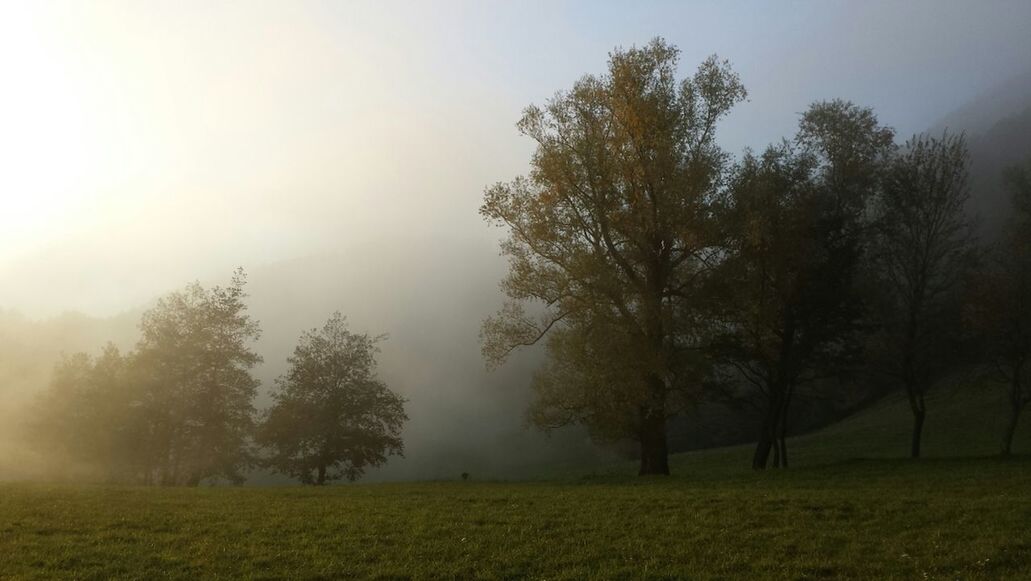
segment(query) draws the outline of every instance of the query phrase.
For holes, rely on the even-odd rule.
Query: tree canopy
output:
[[[873,237],[875,273],[877,279],[880,333],[874,336],[875,364],[904,385],[914,418],[910,453],[914,458],[920,455],[922,426],[926,412],[925,395],[930,386],[957,365],[964,330],[961,320],[963,289],[976,263],[976,249],[971,221],[965,210],[968,198],[968,155],[964,137],[945,133],[940,137],[914,136],[886,166],[884,187],[876,202],[877,230]]]
[[[36,421],[37,430],[52,445],[68,453],[75,460],[107,467],[111,478],[148,484],[196,485],[205,479],[223,479],[236,483],[242,482],[245,470],[252,465],[251,437],[257,381],[249,370],[262,360],[249,346],[261,334],[258,325],[246,312],[243,271],[237,270],[228,286],[206,289],[196,282],[164,297],[141,317],[141,337],[134,350],[124,355],[111,346],[97,359],[78,353],[59,363],[50,389],[43,396]]]
[[[510,300],[498,314],[484,322],[484,352],[489,362],[500,363],[513,348],[537,343],[546,337],[551,363],[538,375],[534,386],[540,395],[533,419],[545,425],[580,421],[603,433],[636,439],[641,445],[641,473],[667,473],[666,419],[683,404],[695,400],[706,367],[697,352],[704,330],[695,305],[705,275],[719,251],[720,230],[709,217],[729,159],[714,141],[717,124],[747,93],[727,63],[713,57],[702,63],[693,77],[677,80],[678,49],[658,39],[645,46],[612,52],[606,75],[582,77],[569,92],[559,93],[543,107],[528,106],[517,128],[537,144],[529,175],[487,189],[480,212],[489,222],[506,226],[509,236],[501,247],[511,265],[502,287]]]
[[[340,478],[355,480],[369,467],[382,465],[390,454],[403,455],[403,443],[400,434],[407,417],[404,410],[404,400],[374,376],[378,337],[349,332],[344,316],[337,312],[321,328],[304,332],[290,359],[288,372],[277,380],[278,389],[273,394],[274,402],[258,432],[258,441],[271,451],[265,463],[275,470],[299,479],[303,483],[321,485]]]

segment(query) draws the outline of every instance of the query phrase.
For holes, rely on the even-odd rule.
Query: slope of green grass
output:
[[[862,459],[908,459],[912,425],[912,417],[908,402],[902,394],[893,394],[826,428],[788,439],[789,458],[792,468],[815,467]],[[1004,421],[1008,412],[1000,389],[992,387],[957,387],[931,392],[927,399],[927,417],[924,429],[922,455],[924,459],[991,457],[999,454]],[[722,478],[750,473],[754,443],[675,454],[671,458],[671,471],[696,478]],[[599,477],[632,475],[637,470],[634,461],[615,464],[561,467],[541,471],[539,477],[570,479],[587,472]],[[1031,454],[1031,411],[1019,424],[1014,438],[1013,453],[1017,455]]]
[[[326,487],[157,489],[95,486],[0,484],[0,579],[217,578],[303,579],[358,578],[397,579],[773,578],[966,579],[1031,578],[1031,458],[949,458],[953,455],[985,456],[997,451],[997,408],[984,392],[945,392],[929,401],[927,458],[914,463],[906,458],[909,420],[905,402],[892,397],[822,431],[791,439],[793,469],[755,473],[748,469],[751,447],[742,446],[677,455],[673,478],[635,478],[628,462],[589,474],[579,471],[548,481],[515,483],[453,482]],[[1026,424],[1018,436],[1022,452],[1031,447],[1031,432]]]
[[[815,466],[862,458],[908,458],[912,426],[912,416],[908,402],[902,395],[892,395],[831,426],[810,434],[789,438],[789,460],[793,466]],[[990,456],[999,454],[1004,421],[1007,413],[999,388],[957,387],[931,392],[927,399],[927,416],[923,436],[922,457],[929,458],[970,457]],[[677,456],[676,466],[690,469],[693,458],[711,465],[715,469],[730,469],[739,465],[748,470],[753,446],[742,446],[701,452]],[[1014,440],[1014,454],[1031,454],[1031,413],[1020,425]]]

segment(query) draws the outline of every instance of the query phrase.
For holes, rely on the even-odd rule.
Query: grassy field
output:
[[[640,479],[627,475],[628,465],[525,483],[455,482],[361,485],[332,487],[155,489],[25,484],[0,484],[0,578],[408,578],[756,578],[1031,578],[1031,458],[947,458],[948,453],[992,454],[998,443],[985,427],[993,413],[985,398],[962,393],[939,399],[928,415],[928,459],[915,463],[898,457],[906,450],[904,408],[891,399],[822,432],[792,440],[796,469],[756,474],[747,469],[747,446],[677,456],[673,478]],[[1019,436],[1024,451],[1031,442],[1026,426]],[[960,423],[955,436],[943,426],[969,416]]]

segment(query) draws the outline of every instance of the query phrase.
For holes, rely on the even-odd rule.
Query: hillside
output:
[[[912,419],[907,400],[899,393],[890,395],[828,427],[787,439],[791,470],[819,468],[861,460],[907,460]],[[992,384],[973,386],[963,384],[930,392],[927,401],[928,413],[923,440],[924,460],[931,460],[990,457],[999,453],[1003,421],[1007,412],[1000,387]],[[676,454],[671,457],[671,469],[675,475],[704,480],[747,475],[751,472],[752,443]],[[636,464],[629,462],[602,464],[569,464],[539,468],[535,476],[544,479],[608,478],[635,474]],[[1031,413],[1025,413],[1014,439],[1014,455],[1031,455]]]
[[[982,236],[990,241],[1006,217],[1009,204],[1009,193],[1003,182],[1002,173],[1005,168],[1022,162],[1031,157],[1031,69],[995,87],[941,119],[928,132],[935,136],[946,130],[953,133],[965,133],[968,140],[971,165],[970,169],[971,209],[979,218]]]

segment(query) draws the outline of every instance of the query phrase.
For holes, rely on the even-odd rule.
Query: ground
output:
[[[1031,578],[1031,457],[984,458],[998,447],[993,412],[982,393],[962,393],[929,403],[928,458],[915,462],[897,456],[907,448],[904,408],[891,399],[822,432],[792,440],[794,468],[755,474],[747,469],[748,446],[678,455],[673,478],[635,478],[630,465],[560,471],[532,482],[440,482],[322,487],[155,489],[76,485],[0,484],[0,578],[363,578],[535,578],[558,579],[613,578],[922,578],[975,579]],[[1018,449],[1026,451],[1031,443],[1025,424]]]

